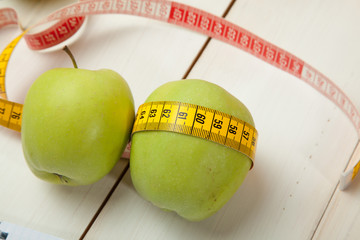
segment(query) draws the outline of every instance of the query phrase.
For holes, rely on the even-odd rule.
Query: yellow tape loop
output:
[[[229,147],[246,155],[254,162],[258,132],[251,124],[228,114],[216,110],[193,104],[171,101],[146,102],[140,106],[138,110],[133,128],[132,134],[142,131],[155,131],[153,130],[175,132],[184,134],[209,140],[223,145]]]

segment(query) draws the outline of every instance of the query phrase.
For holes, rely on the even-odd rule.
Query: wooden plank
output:
[[[219,84],[245,103],[253,114],[259,134],[259,142],[254,168],[233,198],[213,217],[198,223],[192,223],[182,219],[172,213],[162,211],[141,198],[133,188],[129,174],[123,180],[87,235],[85,239],[97,239],[101,237],[114,240],[120,236],[132,239],[144,238],[149,239],[311,239],[320,220],[327,221],[326,215],[322,217],[337,185],[340,174],[345,167],[357,142],[357,134],[347,117],[332,103],[303,82],[249,55],[217,41],[211,41],[191,72],[188,78],[200,78]],[[354,101],[356,106],[360,106],[360,99],[357,93],[360,70],[357,66],[360,49],[358,44],[360,35],[357,29],[358,16],[356,12],[358,3],[354,1],[346,1],[342,2],[318,0],[314,1],[244,1],[236,1],[227,18],[253,32],[302,58],[335,81]],[[350,218],[353,224],[351,236],[355,236],[358,216],[355,194],[350,202],[346,201],[342,208],[354,210]],[[335,224],[334,219],[329,228],[324,224],[324,229],[328,232],[323,239],[331,239],[332,233],[339,232],[347,232],[348,225]]]
[[[337,188],[321,221],[318,227],[314,236],[314,239],[359,239],[360,231],[358,227],[360,220],[359,196],[360,194],[359,187],[360,189],[360,182],[357,176],[353,184],[345,191],[341,191]],[[360,158],[360,148],[357,148],[353,154],[352,161],[350,161],[348,168],[354,166]]]
[[[117,71],[127,80],[133,92],[136,106],[140,105],[151,91],[159,85],[168,81],[180,79],[191,63],[202,46],[207,37],[192,32],[155,21],[132,16],[100,15],[90,17],[82,35],[70,47],[80,68],[94,69],[107,68]],[[67,239],[78,239],[82,235],[127,164],[127,161],[121,161],[112,172],[99,182],[89,186],[72,188],[48,184],[34,177],[27,167],[22,152],[20,134],[1,127],[0,132],[0,190],[1,194],[0,205],[0,212],[1,220],[16,224]],[[9,99],[22,103],[29,88],[38,76],[47,70],[58,67],[72,67],[72,63],[66,54],[61,51],[56,51],[44,53],[35,52],[28,49],[24,41],[21,41],[15,50],[8,66],[6,87]],[[229,1],[224,2],[201,0],[193,4],[220,15],[224,11]],[[5,36],[8,40],[1,40],[1,44],[11,40],[19,31],[7,27]],[[36,9],[32,12],[34,16],[40,13]],[[192,1],[179,1],[187,4]]]
[[[291,205],[299,195],[282,193],[283,197],[273,196],[279,203],[285,202],[291,206],[284,208],[284,216],[277,218],[273,224],[263,224],[260,218],[257,224],[262,226],[263,233],[241,234],[240,237],[251,238],[302,239],[310,239],[315,228],[313,224],[321,219],[324,224],[323,230],[323,239],[357,239],[356,232],[357,205],[353,202],[342,202],[342,208],[336,209],[338,214],[352,212],[350,225],[340,223],[342,218],[332,217],[331,226],[328,218],[333,212],[327,213],[322,219],[322,212],[326,209],[329,199],[337,185],[337,179],[344,168],[357,142],[354,129],[350,128],[345,129],[346,119],[333,121],[333,116],[340,118],[337,108],[307,91],[313,91],[300,87],[303,83],[296,83],[290,78],[283,79],[298,85],[289,89],[285,82],[279,83],[281,76],[276,77],[271,76],[272,72],[256,73],[256,69],[264,70],[240,60],[238,65],[240,69],[237,76],[241,82],[237,87],[231,83],[232,79],[226,79],[230,84],[224,85],[235,89],[246,88],[237,91],[247,99],[248,95],[245,91],[258,92],[255,97],[251,96],[249,102],[259,104],[255,99],[264,97],[271,102],[261,106],[261,109],[269,109],[267,114],[261,113],[262,117],[254,118],[267,121],[269,115],[274,115],[283,123],[282,119],[286,118],[291,112],[299,114],[297,119],[291,119],[293,127],[288,129],[288,134],[282,138],[303,150],[314,140],[314,148],[308,156],[304,155],[298,160],[291,156],[284,159],[292,161],[293,166],[284,166],[284,171],[305,170],[311,169],[315,171],[309,179],[305,173],[301,174],[302,181],[295,181],[295,174],[290,174],[286,177],[290,191],[296,190],[304,180],[309,181],[305,188],[298,192],[301,196],[297,204]],[[360,106],[360,99],[356,91],[360,74],[356,63],[359,57],[360,49],[357,43],[360,37],[356,24],[348,24],[360,21],[356,10],[359,3],[352,1],[346,1],[341,3],[320,1],[310,2],[299,2],[284,5],[279,1],[271,1],[260,5],[255,2],[247,5],[243,4],[242,14],[233,18],[242,23],[244,27],[272,42],[294,53],[299,57],[310,63],[332,79],[350,96],[356,106]],[[194,70],[194,74],[200,74],[211,77],[216,81],[221,73],[207,64],[202,64],[200,60]],[[221,60],[219,52],[223,51],[217,43],[213,48],[218,50],[210,52],[210,46],[205,53],[214,54],[212,58],[218,60],[211,64],[219,67]],[[227,73],[226,78],[231,77],[237,73],[231,66],[221,70]],[[278,115],[279,111],[271,112],[276,104],[281,104],[282,111],[288,115]],[[278,94],[274,99],[288,101],[284,104],[270,100],[272,94]],[[339,205],[337,195],[332,201],[331,206]],[[260,136],[266,137],[266,132],[270,125],[266,128],[264,124],[265,133],[260,130]],[[251,226],[247,225],[239,230],[246,230],[251,232]],[[328,182],[319,181],[318,177],[326,177]],[[296,134],[296,125],[304,134]],[[311,162],[310,166],[302,166],[304,161]],[[337,190],[338,194],[349,196],[349,194]],[[237,10],[235,5],[228,17]],[[277,13],[269,11],[273,8],[279,9]],[[276,202],[273,207],[270,203],[268,208],[275,208]],[[300,138],[291,140],[290,136]],[[275,144],[267,150],[276,148]],[[349,44],[340,44],[345,40]],[[255,112],[260,106],[254,106]],[[315,235],[316,240],[322,235]],[[326,130],[328,124],[333,126]],[[257,11],[257,19],[253,18]],[[264,77],[265,81],[257,80]],[[272,141],[263,140],[268,144]],[[307,117],[307,123],[302,120]],[[354,166],[354,162],[349,166]],[[289,145],[290,149],[295,150]]]

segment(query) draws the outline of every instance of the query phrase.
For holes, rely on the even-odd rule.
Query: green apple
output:
[[[21,134],[24,155],[28,165],[33,173],[38,177],[52,183],[71,185],[85,185],[93,183],[105,176],[120,158],[128,142],[135,115],[133,97],[127,82],[116,72],[104,69],[95,71],[75,68],[58,68],[47,71],[38,78],[28,91],[24,104]]]
[[[210,216],[219,210],[233,195],[242,183],[252,165],[252,161],[245,155],[228,147],[203,139],[178,133],[161,131],[134,132],[132,140],[130,163],[131,176],[135,188],[142,197],[163,209],[174,211],[184,218],[193,221],[200,221]],[[249,111],[238,99],[222,88],[215,84],[202,80],[180,80],[166,83],[158,88],[147,98],[146,102],[157,101],[177,101],[199,105],[220,111],[234,116],[254,126],[254,122]]]

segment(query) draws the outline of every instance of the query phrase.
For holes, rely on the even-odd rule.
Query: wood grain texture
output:
[[[20,134],[4,128],[0,128],[0,219],[68,239],[78,239],[86,232],[85,239],[312,239],[358,239],[360,218],[359,209],[359,179],[345,192],[338,190],[339,175],[345,168],[353,166],[355,162],[348,163],[359,138],[351,123],[335,105],[302,81],[240,50],[212,39],[196,59],[208,37],[153,20],[130,16],[100,15],[90,17],[83,32],[70,47],[77,60],[79,67],[91,69],[109,68],[118,72],[128,81],[133,93],[137,108],[155,88],[169,81],[181,79],[193,63],[197,59],[187,78],[199,78],[218,84],[238,98],[248,107],[254,118],[259,135],[255,166],[234,196],[218,213],[206,220],[195,223],[184,220],[174,213],[162,211],[140,197],[134,188],[128,171],[98,216],[94,217],[128,164],[127,160],[121,160],[110,174],[94,185],[75,188],[50,185],[35,178],[27,168],[22,154]],[[358,29],[360,4],[357,0],[336,1],[316,0],[295,1],[275,0],[237,0],[228,13],[227,19],[290,52],[309,63],[331,79],[344,90],[359,109],[360,69],[360,33]],[[32,52],[22,40],[16,49],[9,64],[6,86],[10,100],[22,102],[29,87],[42,72],[55,67],[71,67],[71,62],[61,50],[46,53]],[[30,23],[42,14],[59,7],[60,1],[39,1],[35,7],[23,0],[12,0],[23,16],[23,21]],[[231,1],[201,0],[184,0],[180,1],[221,16]],[[20,32],[14,28],[1,29],[1,48]]]

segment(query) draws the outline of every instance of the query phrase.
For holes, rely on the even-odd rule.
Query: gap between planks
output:
[[[316,234],[318,233],[320,226],[325,219],[325,216],[334,197],[337,191],[341,191],[339,187],[340,183],[339,180],[334,188],[332,193],[327,204],[326,205],[322,214],[316,226],[312,235],[311,236],[311,240],[313,240],[314,239]],[[351,168],[351,164],[354,157],[356,161],[354,162],[357,162],[359,157],[359,153],[358,149],[360,148],[360,139],[355,146],[353,151],[349,159],[347,164],[343,171],[344,172],[346,170]]]
[[[120,183],[124,176],[127,172],[129,168],[129,162],[127,162],[127,163],[122,171],[120,175],[112,187],[102,203],[87,226],[82,234],[79,239],[80,240],[84,239],[86,235],[92,226],[95,222],[97,218],[100,214],[111,197],[112,195],[115,191],[117,187]]]

